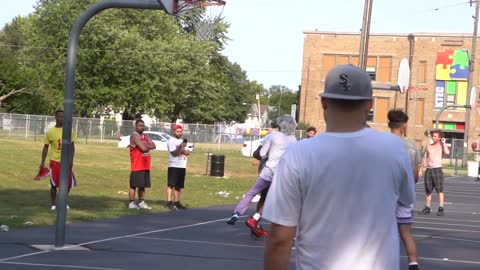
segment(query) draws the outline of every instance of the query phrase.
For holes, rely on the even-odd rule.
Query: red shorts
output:
[[[50,182],[52,187],[59,187],[60,179],[60,177],[61,163],[56,161],[50,160]],[[76,180],[73,173],[72,168],[70,168],[70,175],[69,188],[77,186],[76,185]]]

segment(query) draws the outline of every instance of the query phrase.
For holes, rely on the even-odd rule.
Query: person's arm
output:
[[[262,142],[262,148],[260,150],[260,155],[262,159],[268,156],[269,150],[271,146],[270,134],[267,136],[266,136]]]
[[[152,141],[150,137],[146,135],[148,139],[147,146],[150,150],[152,150],[156,149],[156,146],[154,142]]]
[[[174,156],[178,156],[182,154],[187,155],[191,152],[185,149],[186,145],[186,143],[182,142],[182,143],[176,146],[173,142],[169,141],[167,147],[170,153]],[[172,149],[174,150],[171,150]]]
[[[296,227],[292,227],[284,226],[276,224],[272,224],[271,226],[269,235],[266,242],[266,246],[264,256],[264,270],[286,270],[288,266],[291,250],[293,244],[296,231]]]
[[[45,167],[45,162],[47,155],[49,147],[49,144],[45,144],[43,148],[42,153],[41,163],[39,167],[41,168]]]
[[[450,153],[450,151],[448,147],[445,143],[444,139],[443,138],[441,143],[442,147],[442,150],[444,154],[449,155]]]
[[[400,183],[399,188],[399,192],[398,203],[403,206],[409,207],[415,203],[415,190],[414,177],[411,163],[411,159],[406,151],[401,151],[400,156],[398,167],[399,169],[397,176],[397,180]]]
[[[131,142],[136,146],[144,153],[148,152],[150,150],[145,143],[141,141],[141,139],[139,135],[134,133],[130,137]]]

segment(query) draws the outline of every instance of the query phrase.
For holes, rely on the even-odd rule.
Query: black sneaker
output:
[[[168,201],[167,203],[167,207],[171,210],[173,211],[177,210],[177,209],[173,202],[172,201]]]
[[[188,208],[183,205],[178,201],[176,202],[174,202],[174,207],[175,207],[180,210],[188,210],[186,209]]]
[[[431,211],[430,207],[426,206],[425,207],[425,208],[417,213],[422,214],[430,214],[431,212]]]
[[[444,208],[443,207],[439,207],[437,214],[437,216],[444,216],[445,215],[444,210]]]
[[[418,270],[418,268],[419,270],[418,265],[409,265],[409,266],[408,270]]]

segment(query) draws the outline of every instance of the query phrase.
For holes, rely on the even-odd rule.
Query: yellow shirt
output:
[[[50,160],[60,162],[61,158],[62,136],[62,127],[51,127],[47,132],[44,140],[44,144],[46,144],[50,145]],[[77,138],[76,133],[72,128],[71,141],[72,143],[76,141]]]

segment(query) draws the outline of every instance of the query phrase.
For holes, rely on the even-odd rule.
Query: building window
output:
[[[377,81],[382,82],[391,82],[392,59],[391,57],[379,57],[378,60],[378,76]]]
[[[424,121],[424,106],[425,102],[424,99],[416,99],[415,102],[415,125],[423,125]]]
[[[376,67],[368,66],[366,67],[366,71],[370,77],[371,77],[372,81],[376,81]]]
[[[391,82],[392,66],[392,57],[388,56],[371,56],[367,60],[366,72],[369,74],[373,81],[387,82]],[[337,65],[346,64],[351,64],[355,66],[359,65],[359,55],[339,54],[338,55],[332,54],[324,54],[323,56],[322,77],[323,81],[330,70],[330,69]]]
[[[387,116],[389,108],[390,108],[389,103],[390,99],[387,97],[375,97],[374,108],[374,122],[377,123],[387,123],[388,121]]]
[[[426,83],[427,69],[427,62],[423,60],[419,62],[418,79],[418,83]]]

